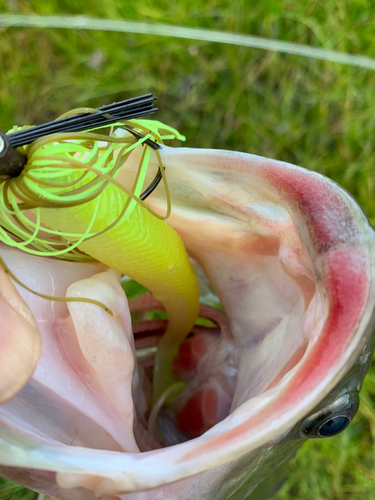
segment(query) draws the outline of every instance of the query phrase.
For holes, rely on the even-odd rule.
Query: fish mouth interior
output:
[[[182,393],[166,404],[159,413],[158,423],[162,430],[162,445],[171,445],[200,436],[244,403],[273,389],[302,359],[312,337],[317,336],[327,314],[327,305],[322,289],[317,286],[314,265],[291,212],[283,203],[272,197],[254,181],[254,185],[244,185],[246,203],[241,199],[242,204],[249,212],[245,214],[235,208],[237,200],[211,190],[210,175],[199,163],[202,157],[174,162],[173,153],[166,147],[164,160],[168,170],[173,210],[168,221],[181,237],[193,262],[200,287],[200,302],[205,308],[200,315],[212,322],[198,324],[182,344],[174,363],[176,378],[187,384]],[[156,345],[166,326],[165,318],[143,320],[134,323],[134,337],[139,350],[138,362],[145,368],[148,382],[152,386],[152,349]],[[159,186],[149,201],[152,208],[162,213],[165,207],[163,189]],[[231,184],[233,180],[230,174],[212,169],[213,186],[221,182]],[[150,412],[137,409],[138,418],[147,428]],[[124,184],[128,183],[125,170],[121,179]],[[137,302],[130,306],[137,311]],[[237,184],[235,192],[242,193]]]
[[[292,277],[279,258],[279,247],[276,240],[267,238],[263,241],[257,237],[255,245],[258,249],[243,268],[242,279],[233,278],[223,295],[229,308],[233,310],[230,297],[234,296],[241,302],[236,309],[243,311],[243,317],[230,317],[225,310],[201,266],[196,261],[192,260],[200,287],[200,315],[195,326],[182,344],[174,362],[174,371],[177,378],[187,384],[181,393],[163,406],[157,416],[158,438],[163,446],[170,446],[200,436],[226,417],[243,403],[272,389],[295,367],[305,354],[310,339],[306,333],[306,324],[321,322],[316,315],[321,313],[320,302],[314,281],[300,273]],[[152,385],[153,354],[167,324],[166,316],[161,312],[162,306],[150,294],[129,302],[133,315],[133,329],[138,363],[143,368],[148,385]],[[144,411],[144,403],[138,407],[135,397],[138,419],[146,428],[149,424],[150,410]],[[241,290],[244,277],[247,284],[246,290]],[[145,446],[138,442],[141,449]]]
[[[277,240],[255,236],[252,242],[251,256],[220,266],[220,272],[208,275],[203,269],[204,263],[191,256],[200,288],[201,311],[197,323],[182,344],[174,362],[175,377],[186,384],[182,392],[163,405],[156,417],[156,423],[149,431],[152,408],[152,370],[155,347],[165,330],[167,321],[160,304],[149,294],[143,294],[128,303],[134,317],[132,327],[139,370],[134,372],[131,390],[135,412],[132,432],[138,449],[144,451],[177,444],[199,437],[253,398],[271,395],[268,405],[272,403],[272,393],[303,357],[313,335],[318,335],[325,318],[324,302],[307,266],[294,274],[280,256],[280,246]],[[6,426],[17,427],[40,439],[68,445],[114,450],[128,450],[126,441],[122,441],[122,423],[114,433],[107,416],[94,416],[88,406],[80,406],[89,400],[90,384],[86,385],[84,392],[73,401],[69,401],[70,392],[60,391],[60,383],[71,385],[72,374],[67,376],[54,367],[54,355],[59,362],[69,347],[66,340],[71,320],[65,305],[39,299],[19,287],[21,294],[32,309],[42,332],[45,354],[37,370],[37,374],[22,391],[0,409],[0,419]],[[82,279],[104,271],[103,266],[96,264],[65,263],[31,256],[21,258],[19,252],[5,250],[2,254],[9,265],[28,286],[48,294],[56,288],[56,295],[64,295],[67,287],[77,279],[77,269]],[[56,374],[56,384],[50,387],[43,380],[44,374],[52,369],[52,379]],[[43,323],[51,312],[58,317],[51,316],[51,327]],[[72,422],[82,422],[79,434]],[[56,350],[53,344],[59,343],[58,336],[64,345]],[[225,277],[225,287],[218,281],[218,275]],[[66,361],[71,364],[71,355]]]

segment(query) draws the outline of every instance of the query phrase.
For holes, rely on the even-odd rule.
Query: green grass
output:
[[[37,493],[34,492],[3,478],[0,478],[0,500],[36,500],[38,496]]]
[[[45,29],[0,28],[0,129],[7,130],[14,124],[37,123],[52,119],[70,108],[84,105],[97,106],[149,91],[159,96],[157,118],[175,127],[187,136],[187,146],[240,150],[291,162],[320,172],[334,179],[354,195],[371,221],[375,225],[375,139],[375,72],[343,65],[255,49],[187,40],[131,34]],[[138,2],[107,0],[100,2],[88,0],[83,8],[81,3],[70,0],[48,1],[0,0],[0,11],[28,14],[83,14],[106,18],[121,18],[238,32],[372,56],[375,43],[375,25],[372,0],[265,0],[261,2],[206,0],[172,2],[153,0]],[[375,366],[365,382],[359,415],[344,434],[329,440],[313,440],[306,444],[291,463],[289,479],[275,498],[279,500],[365,500],[375,497]],[[0,485],[0,500],[19,500],[25,494],[6,482]]]

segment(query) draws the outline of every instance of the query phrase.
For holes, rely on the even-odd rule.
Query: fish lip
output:
[[[254,437],[254,429],[243,414],[245,404],[233,412],[225,421],[221,422],[202,436],[186,443],[167,449],[143,453],[139,455],[112,453],[76,448],[78,458],[91,460],[95,456],[96,469],[91,472],[100,478],[114,483],[113,490],[120,487],[129,491],[155,487],[196,474],[240,457],[257,447],[274,442],[280,438],[280,430],[284,438],[290,431],[291,426],[300,420],[302,413],[313,410],[317,402],[335,388],[337,384],[362,352],[365,344],[370,333],[368,327],[369,322],[374,320],[375,311],[373,310],[363,315],[347,344],[346,357],[332,367],[323,383],[314,387],[308,399],[289,406],[281,419],[274,420],[275,415],[283,410],[283,405],[279,398],[279,407],[273,409],[267,420],[255,424],[262,430]],[[64,475],[79,469],[79,460],[74,464],[69,452],[61,448],[59,452],[59,471],[56,479],[62,485],[66,484]],[[371,280],[369,287],[365,308],[374,303],[375,291],[374,279],[375,253],[373,251]],[[328,251],[323,244],[316,251],[321,256],[327,255]],[[238,159],[238,154],[225,152],[226,162],[233,158]],[[267,169],[272,161],[264,159],[256,159]],[[247,404],[248,410],[247,417],[254,419],[254,412]],[[283,381],[280,388],[285,392],[289,383]],[[375,245],[374,234],[369,245],[374,251]],[[45,447],[53,454],[54,447]],[[270,427],[264,431],[264,422]],[[100,484],[95,491],[101,493]],[[200,156],[205,155],[204,151],[199,151]]]

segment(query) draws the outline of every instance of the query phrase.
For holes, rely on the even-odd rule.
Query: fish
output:
[[[113,316],[93,304],[76,302],[49,302],[14,284],[4,270],[0,273],[2,326],[0,371],[0,474],[34,490],[62,500],[160,500],[176,499],[257,500],[271,498],[282,482],[289,459],[307,439],[329,437],[346,429],[358,409],[358,394],[371,361],[374,347],[375,301],[375,233],[356,201],[338,184],[315,172],[279,161],[240,152],[162,147],[160,153],[168,180],[172,206],[168,222],[179,235],[194,267],[200,289],[201,321],[180,345],[173,367],[185,385],[183,390],[165,403],[156,416],[164,441],[147,429],[152,388],[146,375],[151,362],[147,349],[154,349],[166,328],[165,318],[148,318],[144,311],[163,308],[156,298],[147,293],[128,301],[122,289],[120,272],[99,262],[65,262],[28,255],[2,245],[0,255],[10,270],[30,288],[47,295],[86,297],[105,303],[113,312]],[[166,205],[164,190],[157,188],[147,201],[152,210],[162,210]],[[127,184],[132,165],[117,178]],[[132,323],[130,315],[138,311],[141,320]],[[141,148],[133,152],[134,169]]]

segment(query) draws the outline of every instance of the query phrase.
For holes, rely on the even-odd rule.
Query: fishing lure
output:
[[[150,106],[155,97],[149,95],[97,109],[73,110],[54,122],[36,127],[13,130],[2,138],[0,145],[0,240],[7,245],[35,255],[78,261],[97,260],[142,284],[164,305],[169,319],[168,326],[155,358],[153,398],[155,403],[175,381],[172,371],[172,362],[182,341],[195,323],[199,308],[198,285],[185,248],[179,236],[165,221],[171,210],[168,186],[158,150],[166,139],[183,138],[177,131],[157,121],[133,118],[155,111]],[[162,216],[149,208],[145,201],[162,179],[164,184],[167,204],[166,214]],[[123,180],[127,177],[124,166],[132,153],[137,148],[142,150],[134,181],[130,184]],[[150,159],[153,151],[159,159],[159,168],[148,188],[144,189]],[[83,300],[106,308],[106,306],[90,299],[66,298],[60,300]]]

